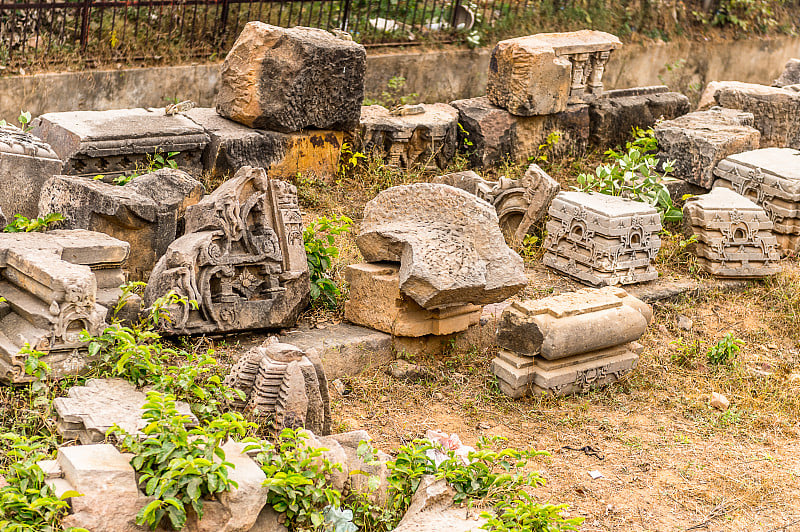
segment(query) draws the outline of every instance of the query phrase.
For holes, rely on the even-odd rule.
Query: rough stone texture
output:
[[[44,184],[39,202],[39,215],[44,216],[50,213],[61,213],[65,219],[57,225],[66,229],[85,229],[105,233],[130,244],[131,252],[127,267],[130,280],[146,280],[159,258],[182,231],[183,216],[187,208],[200,200],[205,191],[203,185],[182,171],[173,169],[163,169],[135,178],[128,185],[120,186],[77,176],[54,176]]]
[[[219,115],[214,108],[194,108],[183,114],[204,128],[210,139],[203,153],[203,168],[216,176],[223,176],[234,173],[244,166],[249,166],[266,169],[270,177],[276,179],[285,179],[294,178],[297,174],[312,175],[326,180],[335,177],[345,134],[339,131],[328,131],[310,130],[297,133],[283,133],[249,128]]]
[[[514,136],[516,127],[516,118],[507,111],[492,104],[486,96],[449,102],[451,106],[457,109],[459,113],[458,121],[463,129],[459,129],[457,145],[468,154],[470,164],[474,167],[489,167],[497,165],[512,152]]]
[[[245,400],[235,402],[233,406],[250,409],[273,416],[277,433],[284,428],[296,429],[302,427],[319,434],[331,434],[331,413],[327,379],[318,354],[313,349],[305,352],[293,345],[278,343],[277,338],[272,337],[259,346],[250,350],[240,358],[224,381],[226,385],[244,392]]]
[[[43,114],[32,122],[32,133],[49,143],[64,163],[63,174],[93,177],[103,175],[108,178],[131,173],[147,166],[148,156],[158,153],[165,155],[172,152],[178,153],[170,159],[176,162],[179,168],[197,177],[202,171],[202,153],[209,139],[201,127],[182,115],[166,115],[164,109],[146,109],[139,108],[102,111],[75,111]]]
[[[606,287],[601,289],[585,289],[534,301],[515,302],[503,312],[497,338],[500,351],[492,363],[492,371],[498,377],[501,390],[515,399],[529,393],[552,393],[559,395],[585,392],[592,388],[613,383],[636,367],[641,346],[635,343],[642,335],[653,315],[649,306],[619,288]]]
[[[778,273],[781,269],[776,237],[772,233],[773,223],[763,208],[746,198],[727,188],[717,187],[707,194],[690,198],[684,206],[684,222],[698,238],[695,249],[700,267],[713,275],[721,277],[731,277],[758,278]]]
[[[57,174],[61,174],[63,164],[51,147],[30,133],[25,133],[14,127],[6,126],[0,128],[0,193],[0,220],[3,228],[7,223],[2,215],[3,210],[11,221],[17,213],[29,218],[35,218],[38,211],[37,203],[42,186],[46,180]]]
[[[508,242],[513,243],[521,242],[532,229],[535,223],[542,219],[547,212],[550,204],[560,190],[560,185],[537,165],[533,163],[528,168],[522,178],[518,179],[501,178],[498,183],[484,180],[474,172],[468,171],[434,177],[434,182],[449,185],[467,191],[492,204],[497,212],[500,226]]]
[[[558,113],[565,110],[567,103],[578,103],[601,96],[603,90],[602,75],[612,50],[622,47],[619,39],[608,33],[589,30],[582,30],[577,32],[540,34],[501,41],[494,48],[490,62],[487,89],[487,95],[491,102],[516,115],[529,116]]]
[[[172,243],[153,271],[144,294],[145,304],[149,306],[156,299],[173,290],[180,295],[199,303],[198,310],[183,306],[173,308],[172,321],[166,325],[170,331],[181,334],[194,333],[224,332],[293,326],[309,298],[308,270],[302,234],[302,221],[295,187],[287,183],[267,178],[265,170],[243,167],[236,175],[198,203],[187,209],[185,235]]]
[[[655,86],[607,91],[603,97],[592,102],[589,109],[591,126],[590,143],[601,150],[623,145],[630,140],[632,128],[650,128],[660,119],[670,120],[690,112],[690,100],[685,95],[675,92],[670,92],[666,86]]]
[[[19,355],[26,342],[35,350],[47,353],[41,360],[49,365],[55,378],[78,373],[86,366],[88,355],[86,346],[78,337],[85,328],[91,335],[99,334],[104,326],[108,306],[116,301],[120,294],[118,287],[124,279],[121,268],[129,253],[129,245],[104,234],[81,230],[56,230],[45,233],[0,233],[0,293],[8,301],[0,315],[0,381],[14,383],[31,381],[23,368],[27,355]]]
[[[439,309],[426,310],[409,297],[400,292],[399,283],[399,265],[391,263],[363,263],[348,266],[345,272],[346,279],[350,286],[349,298],[345,305],[345,318],[350,322],[379,330],[396,336],[417,337],[429,335],[445,335],[466,330],[471,325],[477,324],[480,318],[481,307],[469,304],[457,305]]]
[[[8,221],[5,216],[3,212],[1,206],[0,208],[0,227],[4,227],[7,225]]]
[[[545,253],[543,260],[545,265],[562,272],[584,283],[596,286],[637,283],[657,279],[658,273],[652,264],[660,248],[661,242],[658,234],[662,228],[659,215],[655,209],[647,204],[623,198],[594,193],[572,192],[561,192],[556,196],[549,209],[550,219],[546,224],[547,236],[544,243]]]
[[[784,87],[786,86],[800,84],[800,59],[792,58],[786,64],[784,70],[778,78],[774,81],[773,85],[777,87]]]
[[[713,170],[717,163],[729,155],[755,149],[759,146],[761,136],[758,130],[752,127],[752,114],[734,110],[714,108],[710,110],[691,113],[659,124],[654,128],[660,151],[659,159],[674,161],[674,176],[707,189],[711,188],[714,179]]]
[[[781,248],[788,252],[800,251],[800,164],[800,151],[789,148],[767,148],[732,155],[719,163],[714,171],[717,180],[713,185],[729,188],[750,199],[764,209],[774,224],[773,231]]]
[[[364,47],[350,40],[344,40],[324,30],[299,27],[285,29],[255,21],[247,23],[222,64],[219,91],[216,98],[216,109],[221,115],[251,127],[286,132],[299,131],[307,128],[345,130],[354,130],[358,123],[364,92],[364,78],[366,66],[366,53]]]
[[[130,383],[121,379],[90,379],[85,385],[72,387],[65,397],[54,398],[53,405],[57,415],[56,428],[60,436],[66,440],[76,440],[85,445],[104,441],[108,430],[117,425],[131,434],[140,433],[146,423],[142,416],[142,408],[146,401],[146,394],[138,390]],[[196,425],[197,421],[188,404],[178,401],[176,406],[180,414],[187,417],[187,424],[191,426]]]
[[[372,153],[387,160],[389,165],[407,168],[422,166],[428,168],[445,168],[455,155],[459,113],[455,108],[443,103],[435,103],[401,107],[396,110],[391,111],[379,105],[364,106],[361,111],[360,126],[361,152]],[[419,112],[411,114],[405,113],[410,107]]]
[[[551,160],[555,157],[567,154],[575,154],[580,155],[586,151],[590,132],[590,121],[589,106],[584,104],[570,104],[565,111],[549,115],[517,118],[512,151],[509,158],[516,162],[525,162],[544,154]],[[549,134],[559,132],[559,139],[548,148],[539,148],[547,144]]]
[[[401,292],[428,310],[462,304],[484,305],[504,300],[517,292],[527,284],[522,259],[505,244],[495,211],[489,204],[464,191],[447,185],[422,183],[392,187],[382,192],[366,205],[357,244],[367,262],[389,261],[400,262],[399,280]]]
[[[457,508],[454,503],[455,492],[444,479],[436,480],[431,476],[424,476],[412,498],[411,504],[399,525],[395,528],[395,532],[438,532],[442,531],[455,532],[478,532],[485,523],[486,519],[478,517],[479,511],[467,508]]]

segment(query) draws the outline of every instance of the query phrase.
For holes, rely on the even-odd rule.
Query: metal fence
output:
[[[433,41],[440,42],[466,37],[473,25],[491,24],[505,17],[513,16],[528,6],[527,0],[276,0],[0,0],[0,65],[11,66],[40,63],[51,64],[74,62],[155,59],[167,57],[209,57],[226,53],[246,22],[255,20],[286,27],[299,25],[347,31],[358,41],[368,46],[407,45]]]

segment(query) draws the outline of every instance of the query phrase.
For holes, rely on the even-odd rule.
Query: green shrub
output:
[[[724,365],[729,363],[734,360],[744,344],[743,340],[736,338],[730,331],[714,345],[710,347],[707,354],[707,358],[710,364],[715,365]]]
[[[493,532],[543,532],[574,531],[583,522],[583,518],[564,519],[559,513],[565,509],[567,505],[553,505],[547,504],[543,505],[536,503],[532,496],[521,490],[513,499],[501,502],[495,506],[496,515],[486,512],[481,515],[488,520],[481,528]]]
[[[60,213],[51,213],[45,216],[33,219],[29,219],[19,214],[15,214],[13,219],[2,231],[6,233],[33,232],[42,232],[47,230],[52,225],[64,219]]]
[[[336,308],[341,293],[335,282],[330,278],[328,273],[332,266],[334,259],[339,256],[339,251],[335,244],[335,236],[349,232],[353,221],[344,215],[333,219],[322,217],[308,224],[303,233],[305,248],[310,275],[311,293],[312,301],[330,308]]]

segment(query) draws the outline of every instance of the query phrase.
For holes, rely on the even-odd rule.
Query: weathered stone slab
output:
[[[461,126],[458,133],[457,146],[468,155],[470,163],[473,167],[490,167],[498,164],[513,151],[513,143],[516,125],[516,118],[507,111],[492,104],[486,96],[449,102],[451,106],[457,109],[459,113],[458,121]]]
[[[352,130],[357,127],[364,93],[364,78],[366,66],[366,53],[364,47],[350,40],[345,40],[323,30],[299,27],[286,29],[255,21],[247,23],[228,54],[221,68],[220,85],[216,100],[216,109],[221,115],[250,127],[287,132],[299,131],[308,128],[342,130]]]
[[[501,301],[516,293],[527,284],[522,259],[505,244],[496,213],[489,204],[462,190],[442,184],[422,183],[393,187],[382,192],[366,205],[357,244],[367,262],[400,262],[400,290],[427,310],[463,304],[482,305]]]
[[[776,237],[772,233],[773,223],[763,209],[750,200],[727,188],[717,187],[707,194],[688,199],[684,207],[684,222],[698,238],[695,249],[700,267],[714,276],[740,278],[756,278],[775,274],[780,271],[779,256]]]
[[[604,149],[622,146],[630,139],[632,128],[648,128],[654,126],[659,119],[670,120],[689,112],[691,107],[689,100],[685,95],[675,92],[670,92],[666,86],[655,86],[607,91],[603,97],[591,102],[589,110],[591,127],[590,142],[593,146]]]
[[[147,167],[148,157],[158,152],[164,156],[172,152],[178,152],[171,159],[183,170],[197,177],[202,171],[202,153],[209,139],[202,127],[180,114],[166,115],[164,109],[147,109],[139,108],[102,111],[75,111],[43,114],[32,122],[32,133],[49,143],[64,163],[63,172],[53,172],[92,177],[103,175],[107,178],[133,173]]]
[[[654,128],[659,147],[659,159],[674,161],[674,176],[707,189],[711,188],[714,179],[713,171],[718,162],[730,155],[758,148],[761,137],[759,131],[752,127],[752,114],[734,110],[716,108],[706,111],[699,111],[660,123]]]
[[[545,249],[544,264],[587,284],[596,286],[603,285],[628,284],[649,281],[659,276],[652,264],[662,244],[658,235],[661,228],[660,217],[655,209],[647,204],[626,199],[597,193],[561,192],[556,196],[549,209],[550,219],[546,224],[547,234],[544,244]]]
[[[366,153],[372,153],[387,160],[390,165],[406,168],[421,166],[431,168],[445,168],[455,155],[459,113],[455,108],[443,103],[407,106],[391,111],[379,105],[364,106],[361,111],[360,132],[361,150]]]
[[[147,278],[158,260],[182,230],[183,215],[188,207],[198,202],[205,192],[203,185],[181,170],[162,169],[153,173],[139,176],[123,187],[79,176],[54,176],[44,184],[39,204],[39,215],[44,216],[50,213],[60,213],[65,218],[57,226],[67,229],[84,229],[105,233],[130,244],[131,252],[127,267],[131,280],[143,280]]]
[[[419,486],[413,496],[409,507],[402,520],[394,530],[398,532],[437,532],[441,531],[456,532],[479,532],[486,522],[485,518],[478,517],[479,512],[463,507],[457,507],[454,502],[455,490],[443,479],[436,480],[430,475],[422,478]]]
[[[266,169],[271,178],[286,179],[310,174],[323,179],[331,179],[337,171],[344,134],[340,131],[311,130],[295,133],[283,133],[249,128],[219,115],[214,108],[195,108],[183,113],[204,129],[211,139],[203,154],[203,167],[217,177],[232,174],[245,166],[249,166]]]
[[[17,213],[29,218],[35,218],[38,211],[38,200],[41,188],[46,180],[57,174],[61,174],[63,164],[51,147],[32,134],[23,132],[17,128],[7,126],[0,128],[0,196],[0,231]],[[1,214],[5,212],[8,220]]]
[[[308,269],[302,234],[302,221],[295,187],[285,182],[269,179],[263,169],[243,167],[236,175],[198,203],[188,208],[185,217],[185,235],[171,244],[154,269],[144,294],[146,306],[173,289],[177,294],[200,303],[197,309],[182,306],[173,308],[172,321],[165,325],[169,331],[180,334],[221,332],[288,327],[294,325],[299,314],[308,302],[309,294]]]
[[[773,85],[777,87],[784,87],[786,86],[800,84],[800,59],[792,58],[786,64],[784,70],[778,78],[774,81]]]
[[[619,39],[608,33],[589,30],[582,30],[577,32],[540,34],[501,41],[494,48],[490,62],[487,90],[487,96],[492,103],[506,109],[513,114],[523,116],[544,115],[565,111],[567,103],[578,103],[598,97],[602,94],[602,74],[611,52],[621,46]]]

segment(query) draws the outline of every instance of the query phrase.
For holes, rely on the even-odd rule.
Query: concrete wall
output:
[[[218,78],[218,63],[199,65],[41,74],[0,78],[0,118],[15,119],[21,109],[28,110],[34,115],[56,111],[165,106],[167,98],[192,99],[201,106],[211,106]],[[769,84],[776,78],[789,58],[800,57],[800,36],[770,39],[734,41],[721,43],[679,42],[642,45],[627,45],[613,54],[604,78],[609,89],[665,83],[683,90],[690,82],[700,88],[712,80],[733,80]],[[421,51],[410,49],[402,52],[372,54],[368,57],[366,87],[368,96],[378,96],[392,76],[404,76],[407,80],[404,93],[418,93],[422,101],[445,101],[482,95],[485,90],[490,49]],[[682,60],[686,62],[669,72],[666,67]]]

